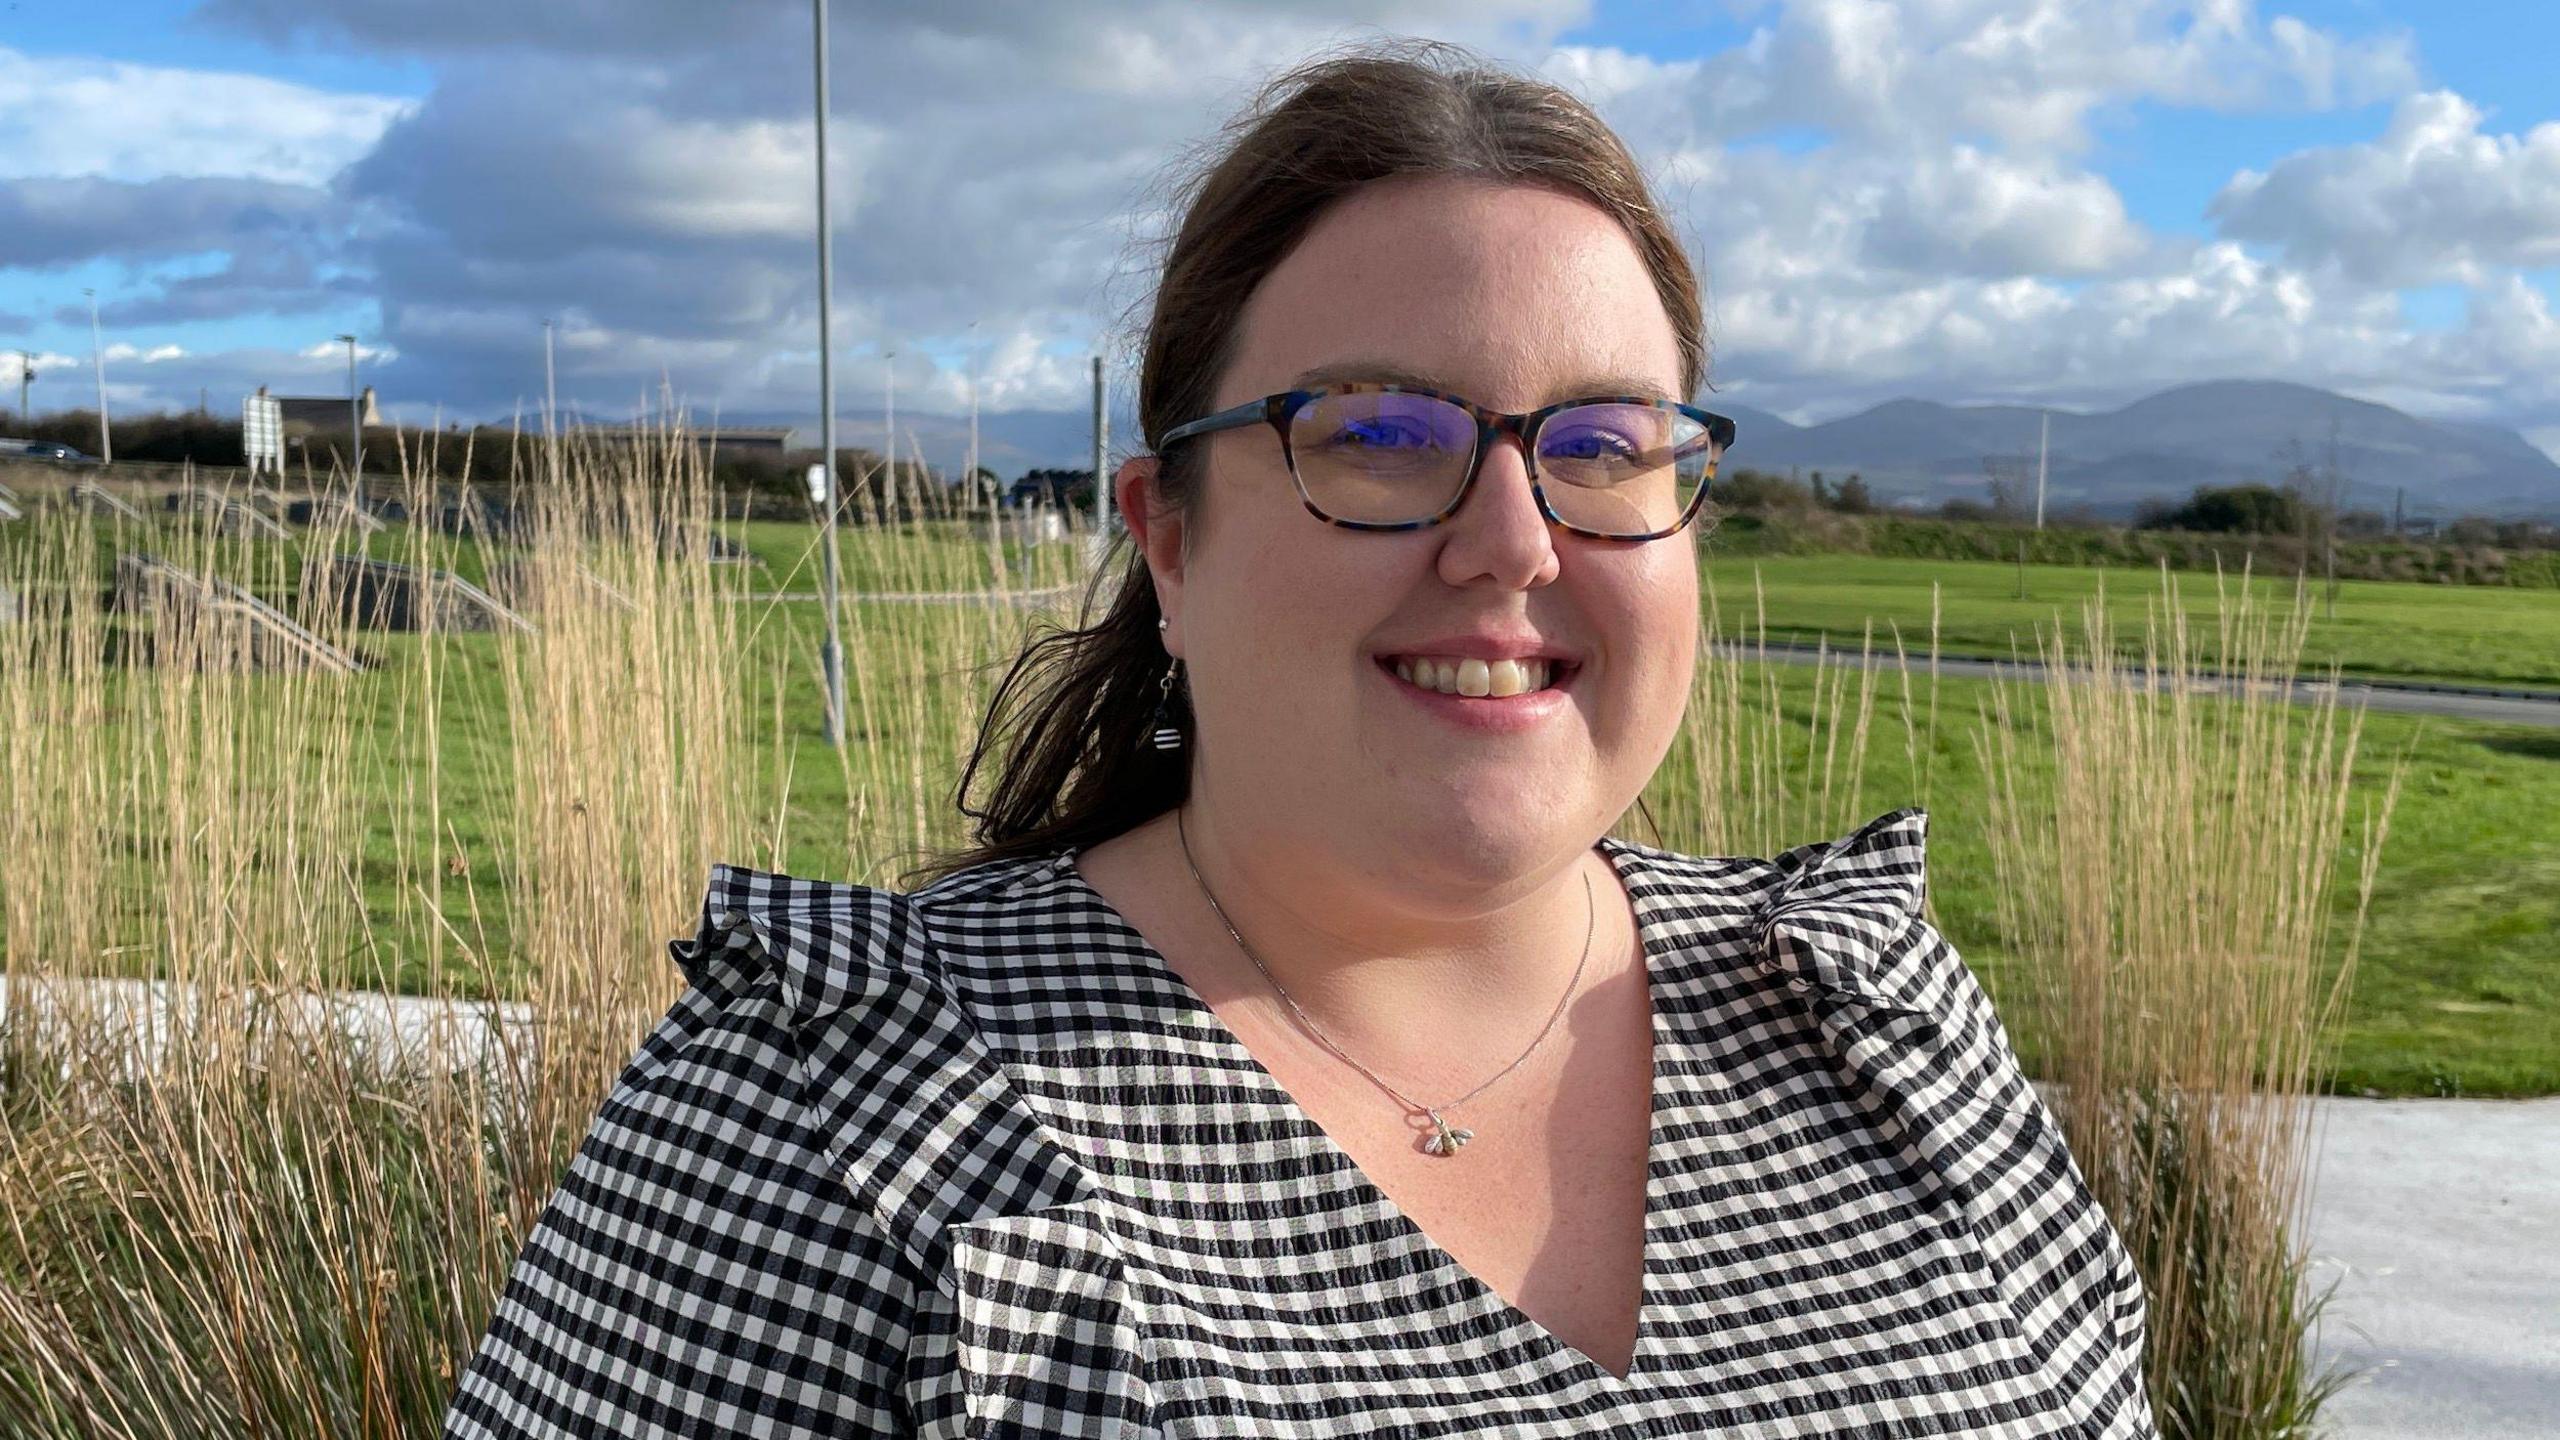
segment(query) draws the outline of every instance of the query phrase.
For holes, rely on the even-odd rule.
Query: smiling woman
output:
[[[1908,808],[1769,859],[1688,856],[1614,837],[1680,728],[1697,656],[1696,514],[1735,426],[1697,406],[1706,346],[1694,274],[1619,139],[1571,95],[1434,46],[1320,61],[1276,82],[1189,193],[1147,334],[1140,406],[1148,448],[1114,477],[1129,536],[1115,598],[1096,625],[1036,640],[996,695],[960,797],[979,838],[907,893],[719,867],[680,962],[692,986],[624,1075],[521,1256],[448,1418],[448,1436],[753,1435],[2147,1434],[2139,1282],[1972,977],[1922,913],[1926,813]]]

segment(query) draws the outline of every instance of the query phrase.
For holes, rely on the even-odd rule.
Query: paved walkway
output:
[[[1006,591],[921,592],[842,592],[839,599],[846,604],[886,603],[1015,606],[1045,605],[1075,594],[1077,586],[1060,586],[1037,589]],[[753,591],[733,593],[729,598],[739,602],[766,603],[822,603],[821,591]]]
[[[2340,1440],[2539,1440],[2560,1436],[2560,1100],[2334,1100],[2318,1106],[2319,1157],[2308,1227],[2314,1286],[2336,1285],[2318,1340],[2319,1355],[2364,1371],[2323,1412]]]
[[[2560,1098],[2522,1101],[2326,1099],[2314,1105],[2317,1155],[2308,1237],[2313,1284],[2337,1286],[2316,1345],[2319,1358],[2362,1371],[2327,1410],[2326,1432],[2337,1440],[2543,1440],[2560,1435]],[[528,1022],[524,1006],[464,1005],[368,993],[301,998],[307,1010],[331,1010],[348,1029],[470,1060],[488,1050],[494,1014],[519,1027]],[[100,981],[141,1026],[170,1008],[170,988],[138,981]],[[9,1012],[10,977],[0,974],[0,1017]]]
[[[2342,708],[2362,703],[2367,709],[2560,728],[2560,693],[2502,687],[2366,680],[2349,677],[2333,685],[2325,679],[2296,679],[2290,682],[2262,682],[2253,688],[2260,694],[2280,693],[2283,698],[2306,704],[2334,691]],[[1923,654],[1898,660],[1890,650],[1866,653],[1771,642],[1764,647],[1768,660],[1804,664],[1820,661],[1843,666],[1906,666],[1915,675],[1927,673],[1930,660]],[[2034,682],[2044,680],[2046,668],[2040,660],[1941,655],[1936,666],[1942,676]],[[1738,658],[1756,658],[1762,646],[1727,642],[1718,646],[1719,653]],[[2207,678],[2195,684],[2194,693],[2215,694],[2240,683]],[[2560,1437],[2560,1425],[2550,1433]]]

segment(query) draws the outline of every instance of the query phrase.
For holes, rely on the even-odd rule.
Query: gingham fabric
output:
[[[2131,1258],[2094,1202],[1977,984],[1921,910],[1926,812],[1910,807],[1770,859],[1689,857],[1612,838],[1600,843],[1633,898],[1652,984],[1656,1066],[1642,1319],[1631,1372],[1613,1376],[1501,1299],[1401,1213],[1072,865],[1073,853],[979,865],[909,894],[716,867],[695,937],[669,947],[691,986],[637,1053],[525,1245],[445,1421],[448,1440],[548,1437],[1087,1436],[2143,1436],[2155,1433],[2139,1381],[2145,1307]]]

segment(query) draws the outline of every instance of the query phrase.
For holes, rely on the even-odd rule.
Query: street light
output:
[[[836,514],[839,498],[834,474],[837,457],[836,412],[832,373],[831,311],[832,297],[832,248],[827,186],[827,146],[830,92],[829,73],[828,0],[813,0],[815,68],[814,72],[819,365],[822,396],[821,421],[822,462],[811,471],[811,487],[822,515],[824,563],[823,573],[826,632],[822,661],[826,690],[826,740],[840,749],[846,739],[843,661],[840,634]]]
[[[360,489],[362,472],[361,421],[361,400],[357,385],[357,339],[352,333],[343,333],[334,337],[348,346],[348,360],[350,415],[350,491]]]
[[[95,288],[84,288],[83,294],[89,298],[92,316],[93,338],[93,359],[96,375],[100,438],[100,456],[102,464],[112,464],[112,447],[103,370],[103,353]]]

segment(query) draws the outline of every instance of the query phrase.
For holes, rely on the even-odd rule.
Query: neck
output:
[[[1456,1072],[1474,1074],[1498,1050],[1506,1060],[1540,1032],[1582,969],[1577,995],[1624,968],[1635,946],[1626,900],[1606,859],[1587,844],[1563,852],[1536,870],[1489,885],[1418,873],[1367,871],[1333,853],[1230,821],[1227,814],[1196,791],[1182,811],[1157,820],[1167,871],[1181,891],[1201,952],[1213,954],[1227,993],[1281,1027],[1297,1031],[1295,1015],[1275,991],[1275,979],[1329,1037],[1366,1063],[1428,1064],[1443,1055]]]

